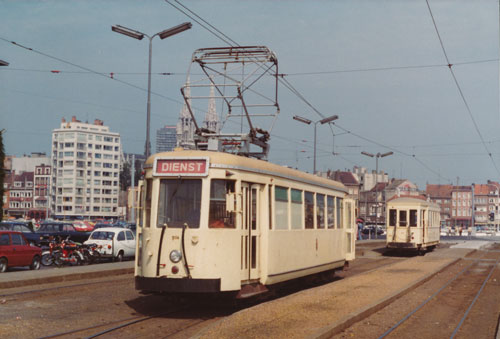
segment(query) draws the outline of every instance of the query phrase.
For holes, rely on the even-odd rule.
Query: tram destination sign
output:
[[[208,157],[194,157],[192,158],[156,158],[155,161],[153,175],[158,176],[208,176],[209,161]]]

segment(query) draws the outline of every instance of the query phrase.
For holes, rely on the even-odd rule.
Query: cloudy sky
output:
[[[291,119],[296,114],[315,121],[334,114],[339,116],[332,129],[325,125],[317,125],[317,170],[348,169],[356,165],[375,169],[375,160],[360,153],[395,153],[379,160],[379,167],[394,177],[408,178],[424,189],[426,183],[484,183],[487,179],[500,180],[499,45],[499,0],[429,0],[247,1],[206,1],[182,1],[182,4],[240,45],[265,45],[275,52],[279,61],[279,70],[307,102],[283,86],[279,86],[280,115],[272,130],[270,161],[311,172],[313,165],[313,128]],[[59,127],[61,119],[74,116],[83,121],[103,120],[112,130],[121,134],[124,152],[144,153],[148,49],[147,39],[139,41],[110,31],[112,25],[119,24],[151,35],[186,21],[193,22],[193,29],[163,40],[153,39],[152,121],[151,128],[153,151],[156,128],[176,124],[182,104],[179,88],[184,84],[193,51],[203,47],[227,46],[223,41],[165,1],[96,0],[82,1],[47,1],[0,0],[0,59],[9,62],[9,66],[0,68],[0,128],[5,129],[4,140],[6,153],[19,156],[33,152],[50,152],[51,131]],[[175,0],[169,2],[182,8]]]

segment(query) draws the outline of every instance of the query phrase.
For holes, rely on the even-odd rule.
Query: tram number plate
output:
[[[154,175],[169,176],[206,176],[208,173],[208,158],[186,159],[166,159],[156,158],[155,161],[154,171]]]

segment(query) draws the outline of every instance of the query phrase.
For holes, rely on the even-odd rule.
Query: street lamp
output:
[[[148,79],[147,102],[147,116],[146,131],[145,154],[146,158],[150,157],[151,152],[150,133],[150,107],[151,85],[151,75],[152,53],[152,41],[155,36],[159,36],[161,40],[182,32],[191,28],[192,24],[190,22],[186,22],[168,29],[162,31],[151,36],[146,34],[123,26],[117,25],[112,26],[112,31],[140,40],[141,40],[146,36],[149,40],[149,54]]]
[[[3,60],[0,60],[0,66],[8,66],[9,64],[9,63]]]
[[[305,118],[295,115],[293,119],[306,124],[309,125],[314,122],[314,151],[313,170],[313,174],[316,174],[316,144],[317,144],[316,140],[317,136],[316,129],[318,123],[324,124],[329,123],[339,118],[338,117],[337,115],[330,116],[315,122],[306,118]]]
[[[384,157],[389,156],[393,154],[393,152],[389,152],[381,154],[381,153],[374,154],[362,151],[361,154],[370,157],[375,157],[376,159],[376,177],[375,181],[376,195],[376,202],[375,219],[376,223],[375,226],[375,230],[374,235],[376,239],[377,237],[378,217],[378,166],[378,159]],[[369,234],[370,236],[370,231]]]

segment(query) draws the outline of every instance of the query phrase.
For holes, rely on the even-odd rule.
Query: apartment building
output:
[[[113,218],[118,217],[119,177],[121,164],[120,160],[122,151],[119,133],[112,133],[108,127],[103,125],[103,121],[96,119],[93,124],[83,123],[73,116],[71,121],[66,122],[63,117],[60,127],[52,132],[52,185],[51,196],[52,212],[56,218],[73,218],[82,216],[89,219],[102,218]]]
[[[52,176],[51,171],[52,169],[50,165],[46,164],[35,166],[34,175],[33,198],[33,217],[36,219],[45,219],[49,217],[50,213],[50,196],[51,178]]]

